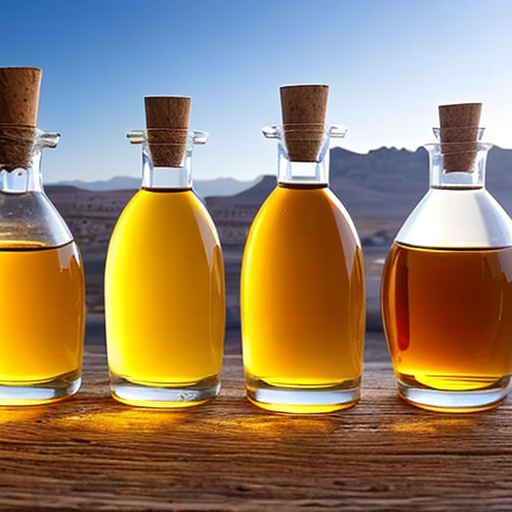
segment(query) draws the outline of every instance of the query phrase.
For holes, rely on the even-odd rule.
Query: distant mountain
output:
[[[387,239],[391,239],[429,187],[429,171],[428,154],[422,147],[414,151],[392,148],[381,148],[365,154],[359,154],[340,148],[333,148],[330,153],[330,187],[345,206],[353,219],[362,238],[377,236],[381,241],[384,231]],[[109,235],[109,231],[126,203],[140,185],[139,178],[117,177],[103,182],[63,182],[47,187],[63,212],[71,214],[74,231],[80,238],[103,243]],[[195,182],[196,192],[207,200],[208,207],[216,223],[223,243],[243,245],[250,225],[258,209],[277,184],[276,174],[263,176],[252,182],[241,182],[230,178]],[[488,155],[487,170],[487,185],[489,190],[512,217],[512,151],[494,147]],[[105,219],[107,228],[98,233],[92,219]],[[91,224],[87,219],[91,216]]]
[[[362,237],[377,235],[380,239],[385,229],[387,239],[392,239],[411,211],[427,191],[429,186],[429,164],[427,151],[421,147],[415,151],[392,148],[382,148],[371,151],[367,154],[359,154],[340,148],[333,148],[330,153],[330,187],[342,202],[353,219]],[[229,197],[209,198],[208,205],[220,231],[222,239],[243,243],[247,232],[247,227],[258,209],[277,184],[275,175],[267,175],[251,188]],[[508,213],[512,217],[512,151],[495,147],[489,152],[487,166],[487,186],[489,190]]]
[[[194,181],[194,188],[200,197],[221,196],[227,196],[237,194],[253,186],[258,182],[260,178],[248,182],[236,180],[232,178],[221,178],[213,180],[198,180]],[[67,181],[62,181],[50,184],[52,186],[70,186],[90,191],[101,192],[119,190],[137,190],[141,184],[141,179],[127,176],[114,177],[105,181],[98,181],[88,182],[79,180]]]
[[[141,179],[127,176],[118,176],[105,181],[94,181],[90,182],[79,180],[61,181],[48,184],[51,186],[70,186],[86,190],[100,192],[116,190],[135,190],[141,187]]]
[[[231,178],[221,178],[213,180],[195,180],[193,186],[198,195],[202,197],[225,196],[229,196],[237,194],[252,187],[260,181],[261,176],[256,179],[251,181],[241,181]]]
[[[402,149],[390,148],[381,148],[362,155],[353,153],[340,148],[336,148],[331,151],[330,177],[332,190],[342,201],[353,216],[367,218],[376,217],[403,221],[429,188],[429,164],[427,151],[420,147],[414,152]],[[488,154],[486,182],[488,189],[511,216],[512,214],[512,151],[495,147]]]
[[[367,217],[403,217],[413,208],[429,188],[429,169],[428,154],[425,149],[419,148],[415,151],[392,148],[382,148],[371,151],[367,154],[359,154],[340,148],[333,148],[330,153],[330,187],[342,201],[352,215]],[[487,165],[487,188],[512,216],[512,151],[495,147],[489,153]],[[262,177],[253,187],[241,192],[229,200],[234,203],[261,204],[276,185],[276,178],[273,174]]]

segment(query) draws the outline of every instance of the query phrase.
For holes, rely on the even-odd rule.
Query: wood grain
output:
[[[496,410],[471,415],[439,414],[420,411],[397,399],[391,367],[386,359],[383,339],[378,337],[381,363],[371,356],[365,368],[362,398],[356,408],[324,416],[297,416],[272,414],[261,411],[244,400],[241,355],[230,346],[225,360],[222,395],[209,404],[189,410],[169,411],[138,409],[119,404],[109,397],[106,359],[103,347],[86,346],[84,384],[78,396],[56,405],[27,408],[4,408],[0,410],[0,511],[56,510],[121,511],[263,511],[270,510],[417,511],[472,510],[499,511],[512,510],[512,432],[509,401]]]

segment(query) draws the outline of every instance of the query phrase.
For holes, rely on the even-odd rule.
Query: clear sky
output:
[[[124,135],[128,130],[145,128],[143,96],[150,95],[184,95],[192,97],[191,128],[210,132],[210,143],[194,150],[193,173],[198,180],[230,176],[244,181],[276,171],[276,142],[263,139],[260,127],[280,122],[279,85],[322,82],[331,85],[327,121],[350,127],[345,139],[335,144],[360,153],[383,146],[413,149],[433,139],[431,127],[438,125],[437,108],[438,104],[483,101],[482,125],[487,127],[485,140],[507,148],[512,147],[512,1],[508,0],[272,0],[143,0],[105,0],[36,2],[32,0],[0,0],[0,66],[35,66],[44,69],[38,126],[63,134],[58,148],[45,154],[43,165],[45,183],[69,178],[90,181],[122,175],[139,176],[141,166],[140,147],[130,145]]]

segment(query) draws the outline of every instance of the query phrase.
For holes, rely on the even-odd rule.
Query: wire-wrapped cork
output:
[[[298,85],[280,87],[283,126],[287,151],[290,161],[301,162],[313,162],[317,161],[325,133],[325,119],[329,87],[325,85]]]
[[[444,168],[445,172],[472,172],[475,159],[478,149],[478,140],[480,131],[479,127],[482,103],[467,103],[465,104],[444,105],[439,106],[441,151],[443,154]]]
[[[39,68],[12,68],[0,68],[0,169],[12,170],[16,168],[28,166],[34,142],[34,137],[37,120],[40,88],[42,72]]]
[[[145,97],[145,103],[147,134],[154,167],[178,167],[182,165],[187,142],[191,99],[187,97],[178,97],[167,96],[163,97]]]

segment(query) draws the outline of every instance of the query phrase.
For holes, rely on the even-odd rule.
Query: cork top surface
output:
[[[329,88],[327,85],[295,85],[291,86],[282,86],[280,89],[281,102],[283,125],[292,124],[324,124],[325,120]]]
[[[463,103],[465,104],[439,105],[440,128],[466,127],[477,127],[479,126],[482,107],[482,103]]]
[[[38,111],[40,87],[42,74],[42,70],[38,68],[22,67],[8,67],[4,68],[0,68],[0,124],[7,125],[22,125],[36,127]]]
[[[152,97],[145,97],[146,125],[148,129],[188,129],[191,101],[191,97],[165,96],[156,96]]]

